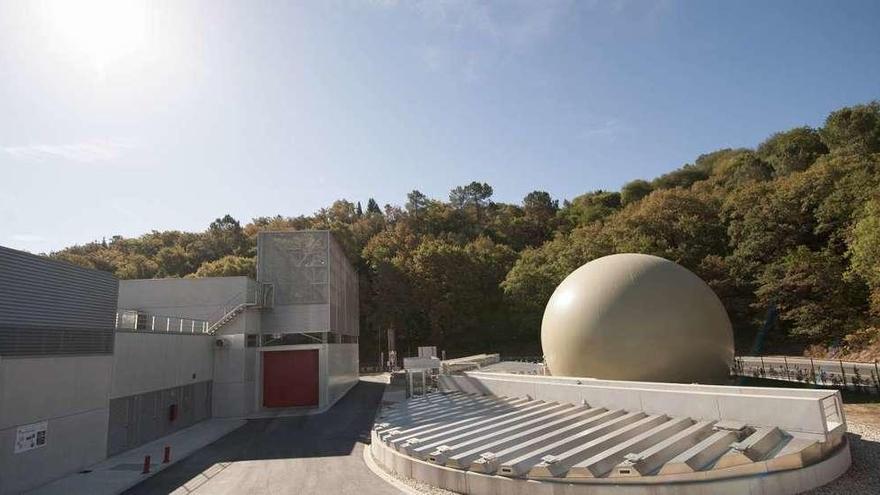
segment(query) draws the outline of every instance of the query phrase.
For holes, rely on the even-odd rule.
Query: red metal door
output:
[[[319,400],[318,349],[310,350],[271,351],[263,352],[263,406],[271,407],[318,406]]]

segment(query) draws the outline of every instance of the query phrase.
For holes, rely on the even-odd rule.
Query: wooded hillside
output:
[[[212,223],[205,232],[154,231],[136,238],[116,237],[51,253],[53,257],[111,272],[120,278],[253,275],[256,233],[262,230],[329,229],[336,233],[361,273],[362,360],[377,360],[381,330],[393,325],[398,331],[398,349],[434,344],[452,354],[492,351],[516,355],[540,354],[540,318],[552,290],[569,272],[592,259],[619,251],[655,254],[679,262],[706,280],[723,300],[733,321],[739,349],[747,352],[771,305],[778,309],[778,323],[770,332],[768,345],[777,351],[822,353],[826,351],[871,354],[880,341],[880,103],[874,102],[831,112],[821,129],[802,127],[776,133],[753,149],[724,149],[698,156],[695,161],[654,179],[629,182],[619,191],[591,191],[560,204],[543,190],[529,193],[520,204],[493,203],[491,186],[476,182],[451,190],[447,201],[428,197],[418,191],[411,192],[402,206],[340,200],[310,216],[260,217],[243,226],[228,214]]]

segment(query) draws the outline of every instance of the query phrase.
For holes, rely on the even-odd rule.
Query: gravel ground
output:
[[[398,474],[386,471],[386,473],[420,493],[428,495],[459,495],[458,493],[436,487],[420,481],[398,475]]]
[[[876,494],[880,493],[880,428],[872,426],[848,423],[847,427],[852,456],[852,466],[847,472],[835,481],[827,485],[806,493],[813,495],[843,495]]]

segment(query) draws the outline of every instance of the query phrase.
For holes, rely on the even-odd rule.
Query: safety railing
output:
[[[880,394],[880,367],[877,362],[870,363],[782,356],[737,356],[731,370],[731,375],[802,383],[815,386],[830,387],[865,393]]]
[[[123,310],[116,311],[116,320],[115,327],[117,331],[158,333],[208,334],[209,323],[204,320],[171,316],[150,314],[135,310]]]
[[[210,324],[214,324],[220,321],[230,313],[241,307],[257,307],[270,308],[274,306],[274,284],[257,283],[243,291],[235,294],[221,304],[217,310],[209,316],[208,320]]]

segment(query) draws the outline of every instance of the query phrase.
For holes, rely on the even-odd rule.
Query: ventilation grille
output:
[[[0,326],[0,356],[41,356],[64,355],[103,354],[113,354],[114,330],[110,328],[103,329],[85,328],[37,327],[20,327]]]

